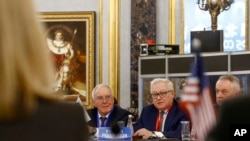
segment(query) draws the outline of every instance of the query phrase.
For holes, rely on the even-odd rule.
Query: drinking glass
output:
[[[181,131],[182,141],[190,141],[190,125],[189,121],[181,121],[182,126]]]

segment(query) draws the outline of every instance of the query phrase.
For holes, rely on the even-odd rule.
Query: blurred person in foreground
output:
[[[134,132],[135,130],[134,136],[139,136],[144,139],[153,138],[181,138],[181,121],[187,121],[189,120],[185,113],[179,108],[177,101],[173,98],[175,98],[175,93],[173,85],[173,83],[169,80],[167,79],[157,78],[153,80],[152,80],[150,84],[150,92],[154,103],[144,107],[138,120],[134,125]],[[163,116],[161,119],[161,115]]]
[[[55,86],[54,75],[54,67],[52,63],[52,58],[49,54],[44,37],[44,31],[38,20],[38,18],[33,6],[32,0],[0,0],[0,64],[1,68],[0,75],[0,87],[1,91],[0,96],[0,141],[15,141],[19,140],[26,141],[80,141],[88,140],[88,129],[84,118],[83,109],[79,104],[63,102],[52,95],[54,84]]]
[[[239,79],[235,76],[231,75],[222,75],[224,76],[220,76],[216,83],[216,105],[217,110],[224,101],[230,98],[232,98],[239,95],[241,91],[240,83]]]
[[[115,100],[114,95],[111,89],[108,85],[104,84],[97,84],[93,90],[92,91],[92,102],[94,106],[94,108],[90,109],[87,110],[89,115],[91,119],[88,123],[89,126],[96,127],[110,127],[117,123],[122,121],[124,124],[125,125],[127,124],[128,116],[130,113],[130,112],[122,108],[116,104],[115,105]],[[103,122],[102,120],[103,118]]]
[[[245,140],[249,141],[250,139],[249,135],[250,119],[250,112],[248,112],[246,108],[250,107],[250,94],[246,94],[248,95],[241,95],[235,98],[224,101],[221,105],[221,106],[218,117],[217,123],[214,128],[210,131],[207,137],[206,141],[230,141],[228,140],[237,141],[245,141]],[[248,129],[247,132],[247,136],[239,136],[239,134],[238,133],[235,137],[235,133],[236,129]]]

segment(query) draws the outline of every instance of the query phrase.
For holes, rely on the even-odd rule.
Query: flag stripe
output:
[[[197,140],[202,141],[204,141],[206,136],[208,132],[216,122],[215,110],[214,109],[211,95],[209,83],[207,78],[204,74],[203,69],[202,59],[200,56],[200,54],[198,50],[195,55],[195,59],[192,68],[191,76],[186,79],[186,84],[183,90],[183,94],[181,96],[180,102],[180,106],[188,113],[191,119],[192,124],[197,134]]]

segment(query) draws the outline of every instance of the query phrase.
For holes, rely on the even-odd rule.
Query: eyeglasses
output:
[[[161,99],[162,98],[166,97],[167,93],[172,92],[172,90],[168,90],[170,91],[165,91],[157,93],[155,93],[151,94],[152,98],[156,99],[157,97],[158,99],[158,95]]]
[[[95,96],[95,100],[100,101],[105,101],[103,100],[110,101],[113,99],[113,96],[103,96],[105,97],[101,96],[97,96],[96,98]]]

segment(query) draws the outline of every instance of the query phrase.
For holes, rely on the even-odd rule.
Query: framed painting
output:
[[[63,94],[69,101],[76,100],[79,96],[84,105],[90,106],[91,91],[94,86],[94,48],[95,16],[95,12],[45,12],[39,14],[41,22],[45,25],[45,41],[48,45],[48,49],[52,54],[52,61],[54,62],[56,69],[55,80],[56,78],[55,93],[58,94]]]

